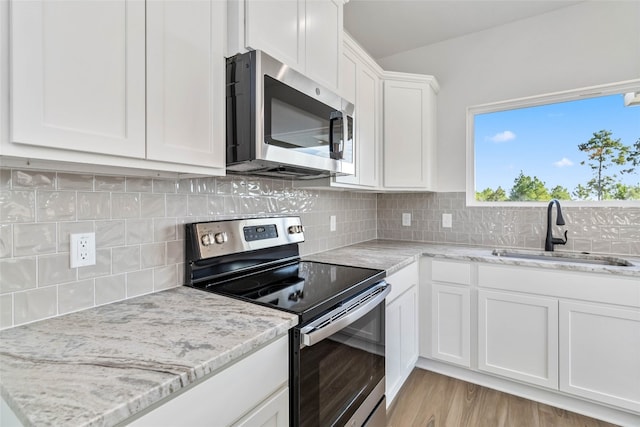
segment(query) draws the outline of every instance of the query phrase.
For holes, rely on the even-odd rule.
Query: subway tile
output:
[[[77,192],[77,216],[78,220],[95,219],[106,219],[110,218],[110,194],[101,192]]]
[[[71,221],[76,219],[76,192],[70,191],[38,191],[36,195],[36,208],[38,221]]]
[[[48,189],[52,190],[55,189],[56,176],[56,172],[46,172],[26,170],[12,170],[12,189]]]
[[[208,214],[208,197],[205,195],[188,195],[188,216],[204,216]]]
[[[5,223],[30,222],[35,221],[35,192],[31,191],[0,191],[0,222]]]
[[[153,222],[154,224],[154,240],[157,242],[164,242],[176,239],[176,220],[172,218],[168,219],[158,218],[154,218]]]
[[[37,269],[35,257],[23,257],[0,260],[0,293],[5,293],[25,290],[36,287],[37,283]]]
[[[166,261],[166,243],[156,243],[152,244],[140,245],[140,250],[141,268],[144,269],[152,267],[156,267],[165,265]]]
[[[82,221],[80,222],[61,222],[57,223],[58,243],[58,252],[70,252],[70,234],[89,233],[94,232],[94,221]]]
[[[14,324],[18,325],[54,316],[57,314],[57,288],[53,286],[51,287],[40,288],[22,292],[17,292],[13,294],[14,298]]]
[[[111,193],[111,208],[112,218],[136,218],[140,217],[140,195],[137,193]]]
[[[57,246],[57,235],[55,223],[36,223],[34,224],[15,224],[13,227],[13,250],[14,256],[20,256],[52,253],[56,252]]]
[[[164,217],[166,213],[165,206],[165,198],[164,194],[150,194],[143,193],[141,196],[141,218],[160,217]]]
[[[126,274],[126,294],[128,298],[152,292],[154,290],[153,283],[153,272],[152,268],[147,270],[142,270],[131,272]]]
[[[115,176],[95,176],[95,191],[106,191],[121,192],[125,191],[125,177]]]
[[[94,280],[84,280],[58,286],[58,313],[63,314],[89,308],[94,306]]]
[[[169,265],[171,266],[161,267],[153,269],[154,285],[154,290],[157,291],[171,288],[176,287],[180,284],[178,284],[177,270],[175,265]]]
[[[167,264],[175,264],[179,263],[184,262],[185,254],[185,242],[182,240],[177,240],[175,241],[170,241],[166,243],[166,249],[167,253],[166,260]]]
[[[154,241],[154,219],[128,219],[126,222],[126,245],[132,245],[146,243],[150,243]]]
[[[96,264],[91,266],[84,266],[78,268],[78,280],[93,278],[102,276],[106,276],[111,274],[111,249],[100,249],[96,251]]]
[[[184,194],[166,194],[166,217],[180,217],[187,216],[188,210],[188,196]]]
[[[94,187],[94,179],[92,175],[88,175],[68,173],[61,173],[60,171],[57,175],[57,188],[60,190],[75,190],[92,191]]]
[[[126,247],[112,248],[112,270],[114,274],[132,271],[140,269],[140,246],[130,246]]]
[[[47,255],[38,257],[38,287],[75,281],[77,277],[77,268],[70,268],[70,263],[69,254],[65,253],[63,254]]]
[[[12,235],[13,233],[11,224],[7,224],[3,225],[0,225],[0,258],[8,258],[12,256],[12,252],[13,244]]]
[[[151,192],[153,188],[152,185],[152,179],[146,178],[138,178],[126,177],[126,192]]]
[[[0,168],[0,190],[9,190],[11,187],[11,171],[10,169]]]
[[[154,193],[176,193],[177,189],[177,184],[176,180],[170,179],[154,179],[152,184],[152,188]]]
[[[95,280],[95,305],[101,305],[124,299],[126,298],[126,274],[121,274],[119,275],[97,278]]]
[[[104,248],[108,247],[121,246],[125,244],[125,220],[117,220],[113,221],[95,221],[96,243],[96,248]]]
[[[13,326],[13,296],[11,293],[6,295],[0,295],[0,329],[8,328]]]

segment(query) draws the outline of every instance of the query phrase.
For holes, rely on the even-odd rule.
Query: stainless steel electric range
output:
[[[299,217],[274,217],[193,223],[186,225],[186,284],[195,288],[232,297],[294,313],[299,316],[299,324],[289,332],[290,398],[290,426],[382,426],[386,425],[385,378],[385,298],[391,287],[384,281],[385,271],[300,260],[298,244],[304,241],[304,231]]]

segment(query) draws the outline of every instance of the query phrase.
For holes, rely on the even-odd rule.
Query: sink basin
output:
[[[555,262],[578,263],[583,264],[628,267],[635,265],[627,260],[620,258],[606,256],[587,254],[575,253],[543,252],[530,252],[514,250],[496,249],[492,251],[492,255],[497,257],[517,259],[532,260]]]

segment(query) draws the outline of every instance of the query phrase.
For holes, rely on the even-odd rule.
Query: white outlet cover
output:
[[[79,233],[79,234],[70,234],[70,267],[73,268],[95,265],[96,263],[96,254],[95,233]]]
[[[443,213],[442,216],[442,227],[445,228],[452,228],[452,214],[448,213]]]
[[[331,215],[330,218],[330,231],[336,231],[336,217],[335,215]]]
[[[402,213],[402,226],[411,226],[411,213]]]

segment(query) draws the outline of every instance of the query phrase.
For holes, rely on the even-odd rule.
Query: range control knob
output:
[[[214,235],[214,240],[216,244],[222,244],[228,241],[228,236],[226,232],[219,232]]]
[[[288,233],[291,234],[295,234],[302,233],[304,230],[302,225],[293,225],[288,227]]]
[[[203,246],[208,246],[212,244],[212,234],[203,234],[201,237],[201,241]]]

